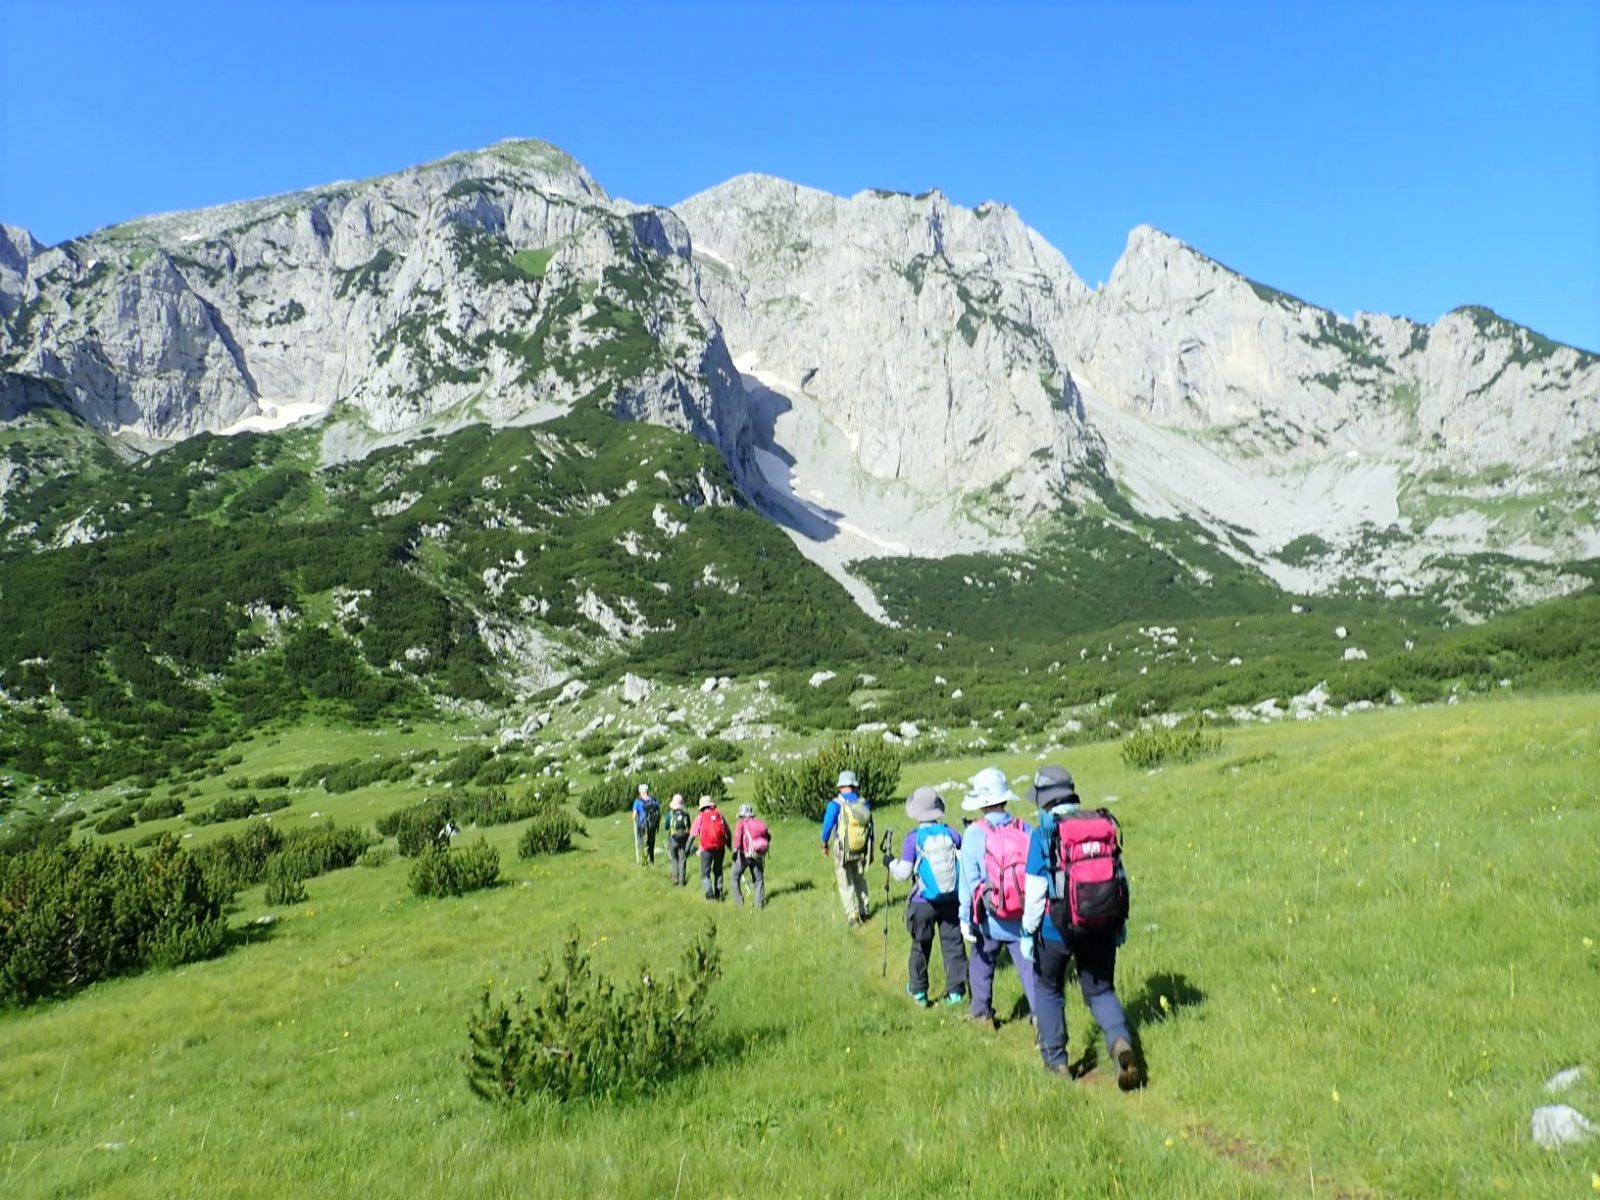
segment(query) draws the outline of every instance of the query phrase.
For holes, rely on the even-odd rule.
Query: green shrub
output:
[[[254,786],[259,790],[270,790],[286,788],[290,785],[290,776],[285,773],[273,773],[259,777],[255,782]]]
[[[529,823],[518,841],[518,854],[521,859],[527,859],[540,855],[562,853],[572,849],[573,837],[585,833],[580,823],[565,811],[557,809],[535,816]]]
[[[258,814],[276,812],[288,808],[292,802],[291,798],[283,793],[258,799],[256,810]]]
[[[1184,728],[1148,727],[1133,732],[1123,740],[1120,749],[1122,759],[1128,766],[1140,769],[1152,769],[1168,763],[1185,763],[1218,748],[1222,742],[1219,736],[1208,732],[1202,724]]]
[[[241,775],[228,780],[224,786],[227,791],[245,791],[250,789],[251,785],[249,780]]]
[[[434,773],[435,782],[461,785],[472,781],[494,757],[495,751],[491,746],[476,746],[459,751],[448,759],[443,767]]]
[[[190,814],[189,818],[192,824],[205,825],[247,818],[262,810],[260,802],[254,795],[239,797],[226,797],[218,801],[209,809]]]
[[[175,796],[169,796],[164,798],[153,797],[144,801],[136,812],[137,818],[141,823],[170,818],[182,815],[186,809],[183,801]]]
[[[131,828],[135,823],[134,812],[127,808],[117,808],[99,819],[94,826],[96,832],[102,834],[108,834]]]
[[[291,863],[279,855],[270,860],[266,869],[264,902],[270,906],[282,906],[304,902],[307,897],[303,876],[296,871]]]
[[[380,782],[404,782],[410,779],[413,771],[411,763],[403,756],[368,760],[357,760],[337,766],[322,776],[321,785],[329,794],[341,794]]]
[[[651,734],[642,738],[637,753],[641,756],[646,756],[654,754],[663,749],[669,744],[669,737],[659,734]]]
[[[771,767],[756,778],[753,801],[759,809],[770,815],[820,821],[828,802],[838,794],[837,777],[842,770],[854,770],[859,777],[861,796],[880,807],[896,800],[901,768],[900,754],[879,741],[857,741],[845,739],[831,742],[814,754],[793,763]]]
[[[509,1004],[494,1001],[486,989],[469,1021],[468,1085],[479,1098],[499,1102],[527,1102],[539,1096],[562,1103],[588,1095],[615,1095],[647,1089],[673,1073],[696,1067],[709,1056],[709,1031],[716,1011],[709,1002],[710,987],[722,974],[715,927],[709,924],[686,948],[681,969],[661,979],[642,969],[637,983],[623,989],[594,973],[575,929],[568,934],[559,960],[543,963],[532,1002],[519,991]]]
[[[690,745],[688,753],[690,757],[697,760],[703,758],[716,763],[735,763],[743,758],[744,752],[742,747],[725,739],[713,737],[698,740]]]
[[[447,800],[429,799],[400,812],[395,830],[398,852],[404,857],[416,857],[434,848],[448,848],[449,838],[444,832],[446,824],[452,819]]]
[[[365,850],[357,861],[357,866],[365,868],[379,868],[386,865],[395,858],[395,853],[393,849],[383,845],[375,845]]]
[[[221,837],[195,851],[193,856],[207,876],[225,896],[260,882],[264,876],[267,861],[284,845],[284,836],[267,823],[259,822],[250,825],[240,834]]]
[[[198,863],[170,835],[158,841],[146,856],[128,849],[64,841],[0,860],[0,1005],[19,1005],[70,993],[90,983],[150,966],[171,966],[215,953],[223,943],[227,925],[221,911],[227,895],[212,885]]]
[[[700,796],[709,795],[721,802],[727,796],[727,788],[719,771],[709,766],[690,765],[652,779],[624,778],[604,780],[585,790],[577,800],[577,809],[584,817],[597,818],[625,811],[631,807],[639,782],[650,782],[655,795],[664,802],[674,794],[682,794],[692,808]]]
[[[267,878],[271,878],[272,869],[276,864],[302,880],[354,865],[371,844],[372,840],[364,830],[354,827],[337,827],[330,818],[324,824],[292,830],[284,836],[282,846],[267,864]]]
[[[428,849],[418,857],[410,872],[410,884],[413,894],[422,897],[454,896],[490,886],[498,880],[500,868],[499,852],[485,840],[480,840],[460,851],[436,846]]]
[[[596,759],[606,757],[616,745],[616,739],[613,735],[597,730],[586,735],[577,741],[576,748],[581,757],[588,759]]]

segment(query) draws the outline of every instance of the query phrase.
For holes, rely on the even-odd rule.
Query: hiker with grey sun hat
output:
[[[905,836],[899,855],[888,863],[891,875],[902,881],[915,878],[915,885],[908,901],[905,919],[911,942],[908,964],[907,992],[919,1006],[930,1006],[929,956],[935,933],[940,941],[944,971],[944,1004],[953,1007],[964,1002],[967,980],[967,957],[960,931],[959,890],[961,835],[944,822],[945,801],[932,787],[917,788],[906,802],[906,813],[918,826]]]
[[[746,872],[750,875],[754,907],[761,910],[765,904],[764,870],[766,857],[770,847],[770,832],[766,823],[757,816],[753,805],[746,803],[739,808],[733,836],[734,865],[731,880],[731,891],[735,905],[743,905],[742,879]]]
[[[962,936],[971,948],[970,973],[970,1017],[999,1027],[999,1017],[993,1003],[994,973],[1003,954],[1008,954],[1015,966],[1030,1013],[1034,1010],[1034,972],[1023,946],[1022,920],[1025,908],[1025,874],[1032,827],[1007,812],[1006,804],[1018,800],[1002,770],[989,766],[971,778],[962,811],[982,815],[965,829],[960,855],[959,906]]]
[[[859,778],[854,770],[842,770],[837,779],[838,794],[826,805],[821,834],[822,853],[833,858],[836,879],[847,924],[853,927],[862,925],[870,916],[867,874],[873,855],[874,833],[871,806],[859,793]]]
[[[1069,1075],[1064,989],[1070,965],[1076,959],[1079,986],[1087,1006],[1104,1033],[1107,1051],[1122,1090],[1137,1088],[1142,1080],[1125,1013],[1114,986],[1116,956],[1128,915],[1128,889],[1121,865],[1121,837],[1116,821],[1107,810],[1082,810],[1072,774],[1060,765],[1040,767],[1026,796],[1039,807],[1040,823],[1031,835],[1026,868],[1026,894],[1022,928],[1035,968],[1034,996],[1040,1049],[1046,1070]]]

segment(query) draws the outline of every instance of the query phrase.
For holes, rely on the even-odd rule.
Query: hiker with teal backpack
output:
[[[687,811],[682,794],[673,794],[665,819],[666,832],[672,885],[685,886],[687,881],[687,862],[692,821]]]
[[[1082,810],[1071,774],[1059,765],[1039,768],[1027,797],[1039,806],[1040,822],[1030,837],[1023,929],[1035,968],[1035,1001],[1040,1051],[1047,1071],[1071,1075],[1066,1052],[1067,1034],[1063,993],[1071,963],[1076,960],[1079,986],[1088,1008],[1102,1030],[1109,1058],[1116,1068],[1119,1088],[1131,1091],[1143,1082],[1124,1012],[1114,986],[1117,949],[1123,940],[1129,908],[1129,887],[1122,867],[1120,827],[1107,809]]]
[[[644,852],[643,866],[654,865],[656,837],[661,821],[661,806],[647,783],[639,783],[638,794],[632,806],[637,860],[641,848]]]
[[[992,767],[983,769],[969,781],[969,791],[962,805],[963,811],[983,814],[965,830],[960,853],[959,907],[963,940],[971,947],[970,977],[971,993],[970,1016],[998,1028],[1001,1022],[992,1002],[994,975],[1002,953],[1008,953],[1015,966],[1030,1013],[1034,1012],[1034,970],[1024,950],[1022,929],[1026,891],[1026,867],[1032,827],[1007,813],[1006,803],[1017,800],[1002,770]]]
[[[742,879],[746,873],[750,875],[754,907],[760,909],[765,907],[765,895],[764,873],[766,856],[770,848],[770,832],[766,823],[757,817],[753,806],[747,803],[739,808],[733,835],[734,864],[731,882],[732,897],[736,905],[743,905]]]
[[[833,858],[840,897],[848,925],[860,926],[871,916],[867,877],[873,854],[873,820],[870,806],[859,794],[859,781],[855,771],[845,770],[838,775],[838,794],[825,808],[821,836],[822,853]]]
[[[902,881],[915,878],[915,885],[908,900],[905,921],[911,940],[906,991],[918,1005],[929,1006],[929,956],[935,934],[939,937],[944,967],[945,1005],[954,1007],[964,1001],[967,982],[967,958],[960,930],[960,863],[961,835],[943,821],[945,802],[934,788],[924,787],[916,789],[906,803],[906,813],[917,825],[905,838],[898,857],[890,862],[891,875]]]

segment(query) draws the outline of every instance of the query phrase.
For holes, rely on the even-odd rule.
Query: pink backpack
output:
[[[1055,823],[1053,856],[1055,868],[1049,906],[1051,918],[1061,932],[1107,931],[1118,927],[1127,919],[1129,908],[1128,885],[1122,868],[1119,825],[1109,811],[1102,809],[1062,814]]]
[[[746,818],[742,823],[741,835],[743,844],[740,852],[750,858],[764,857],[770,848],[770,834],[767,824],[758,818]]]
[[[1001,826],[986,826],[984,832],[984,877],[974,894],[974,908],[980,903],[989,916],[1002,920],[1015,920],[1023,915],[1025,900],[1025,873],[1031,833],[1021,821],[1013,820]]]

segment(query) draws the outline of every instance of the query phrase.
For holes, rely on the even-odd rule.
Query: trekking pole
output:
[[[883,944],[881,977],[886,978],[889,946],[889,910],[891,874],[889,866],[890,858],[889,848],[893,845],[894,835],[892,830],[886,830],[879,846],[879,853],[885,869],[885,897],[883,905]]]
[[[641,834],[637,819],[633,819],[633,836],[635,855],[635,865],[639,867],[641,860]]]

